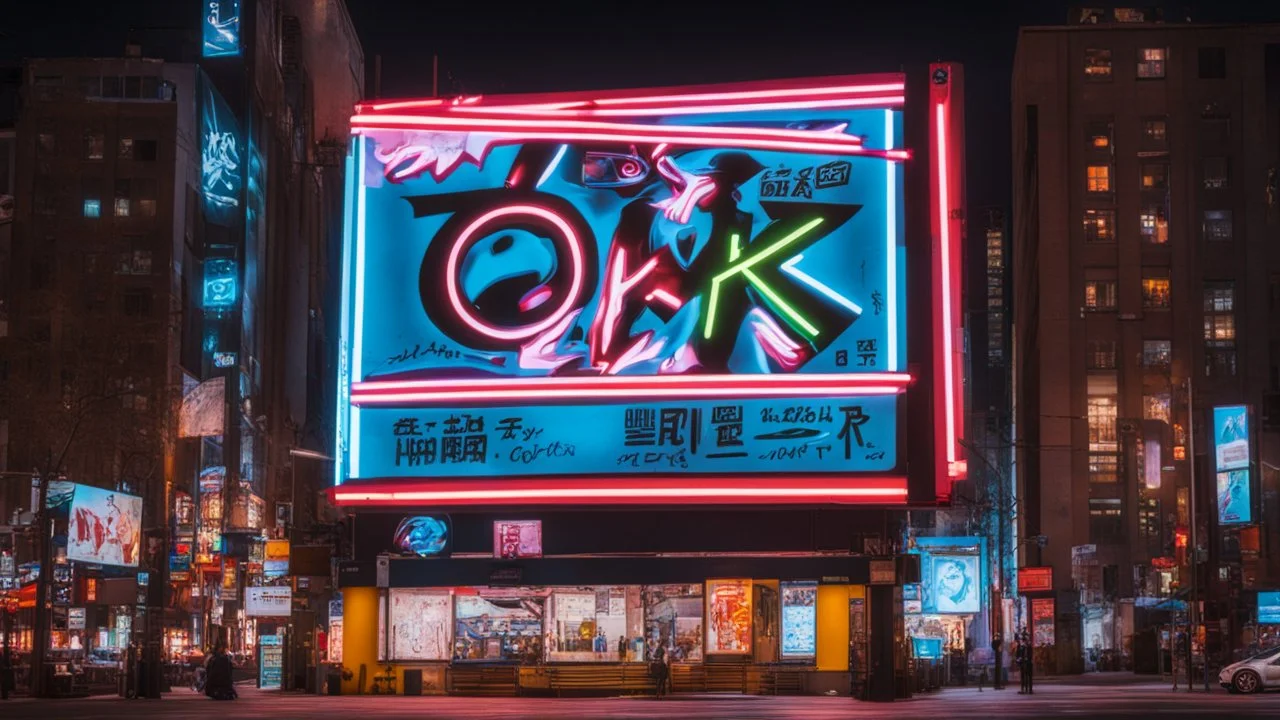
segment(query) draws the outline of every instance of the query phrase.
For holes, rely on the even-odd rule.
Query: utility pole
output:
[[[1189,503],[1190,521],[1189,536],[1190,562],[1190,602],[1188,610],[1187,665],[1188,692],[1192,692],[1194,651],[1192,646],[1198,622],[1198,531],[1196,479],[1197,457],[1195,451],[1195,438],[1196,412],[1194,399],[1192,378],[1189,373],[1186,381],[1188,402],[1188,439],[1190,464],[1189,487]]]
[[[47,510],[48,475],[45,473],[34,476],[38,485],[36,516],[36,556],[39,569],[36,584],[36,604],[34,618],[32,658],[30,685],[32,696],[38,698],[48,697],[49,691],[46,681],[45,665],[50,635],[49,631],[50,619],[48,610],[49,600],[49,584],[53,571],[50,560],[49,546],[51,533],[50,522],[50,515]]]

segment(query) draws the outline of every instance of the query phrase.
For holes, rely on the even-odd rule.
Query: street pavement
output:
[[[681,695],[661,700],[645,697],[619,698],[484,698],[356,696],[331,697],[263,691],[243,686],[238,701],[214,702],[183,688],[165,695],[163,700],[126,700],[110,697],[75,700],[12,700],[0,703],[0,718],[11,720],[70,718],[93,720],[100,718],[213,718],[232,720],[239,718],[340,718],[344,720],[363,720],[367,718],[546,718],[582,720],[598,718],[679,718],[683,720],[743,718],[921,718],[1108,717],[1146,715],[1197,717],[1280,716],[1280,693],[1248,696],[1231,695],[1222,690],[1173,693],[1168,684],[1143,682],[1097,684],[1059,681],[1039,686],[1033,696],[1018,695],[1016,686],[1000,691],[959,688],[948,689],[889,704],[860,702],[841,697],[768,697],[733,695]]]

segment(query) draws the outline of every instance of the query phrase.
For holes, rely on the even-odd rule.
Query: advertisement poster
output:
[[[643,610],[646,658],[651,649],[660,646],[665,648],[672,662],[701,662],[703,655],[703,619],[704,603],[703,586],[699,584],[689,585],[661,585],[643,586],[641,593]]]
[[[225,377],[215,377],[198,384],[184,394],[179,415],[179,436],[184,438],[222,435],[224,431],[225,405]]]
[[[83,607],[73,607],[68,609],[67,622],[67,630],[84,630],[86,627],[86,609]]]
[[[258,639],[260,657],[259,662],[259,688],[264,689],[280,689],[282,685],[283,649],[280,636],[276,635],[262,635]]]
[[[239,55],[240,27],[240,0],[204,0],[205,10],[203,21],[203,57],[209,58]]]
[[[706,584],[707,627],[706,650],[708,654],[750,654],[752,646],[751,623],[752,581],[748,579],[708,580]]]
[[[816,582],[780,583],[782,597],[781,608],[781,656],[788,659],[813,657],[816,653],[816,606],[817,586]]]
[[[71,501],[66,555],[69,560],[95,564],[134,567],[138,566],[142,511],[142,498],[90,486],[77,484]]]
[[[1213,409],[1213,421],[1216,459],[1216,468],[1219,472],[1249,467],[1250,450],[1247,406],[1220,406]]]
[[[423,661],[448,660],[450,656],[450,627],[452,623],[453,598],[450,593],[413,588],[393,589],[389,594],[391,631],[390,644],[390,655],[392,660],[403,661]]]
[[[278,578],[289,574],[290,544],[288,540],[267,540],[265,543],[263,559],[263,577],[268,578]]]
[[[494,557],[501,559],[536,558],[542,557],[542,525],[540,520],[523,520],[519,521],[494,521]]]
[[[292,612],[292,589],[286,586],[276,586],[274,587],[251,587],[245,588],[245,615],[249,617],[289,617]]]
[[[458,595],[456,599],[455,610],[456,626],[453,660],[511,660],[542,657],[545,598],[538,596],[474,596]]]
[[[1033,645],[1038,648],[1055,644],[1055,600],[1051,598],[1032,598],[1030,602],[1031,621],[1033,634]]]
[[[365,113],[353,160],[364,171],[353,174],[364,278],[345,278],[362,296],[349,301],[354,339],[344,401],[359,409],[359,423],[338,422],[361,435],[343,445],[354,478],[648,475],[659,473],[891,472],[899,467],[897,391],[906,371],[906,290],[903,231],[910,204],[903,191],[901,111],[882,108],[769,110],[741,105],[728,112],[680,104],[620,119],[615,109],[597,120],[611,133],[690,131],[698,137],[679,142],[547,140],[545,123],[578,122],[595,109],[566,111],[560,119],[500,119],[507,129],[500,144],[482,132],[442,136],[413,129],[381,130],[378,110]],[[822,398],[780,398],[779,386],[823,385]],[[736,139],[711,140],[708,133],[740,134],[748,124],[755,139],[742,148]],[[439,398],[466,396],[464,412]],[[712,386],[735,390],[722,398],[705,390]]]
[[[205,79],[201,107],[201,152],[202,156],[201,193],[205,215],[210,222],[222,225],[231,225],[238,218],[244,174],[237,119],[213,83]],[[206,283],[204,295],[207,302],[210,297],[210,278],[219,276],[210,273],[206,260]],[[214,288],[214,296],[221,297],[225,294],[222,288]],[[222,307],[224,303],[218,302],[214,307]]]
[[[1280,624],[1280,591],[1260,591],[1257,595],[1257,622],[1260,624]]]
[[[980,612],[980,591],[978,573],[980,564],[978,556],[933,554],[927,556],[931,570],[925,589],[924,611],[942,614],[968,614]]]
[[[1216,479],[1218,518],[1219,524],[1239,524],[1252,522],[1252,514],[1250,473],[1248,469],[1217,472]]]

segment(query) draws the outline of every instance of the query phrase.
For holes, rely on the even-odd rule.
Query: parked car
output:
[[[1245,693],[1261,692],[1267,689],[1280,688],[1280,645],[1276,645],[1241,661],[1229,665],[1221,670],[1219,674],[1220,685],[1232,692]]]

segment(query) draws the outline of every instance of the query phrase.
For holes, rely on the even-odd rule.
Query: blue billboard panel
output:
[[[1213,438],[1215,457],[1217,512],[1220,525],[1252,523],[1251,441],[1247,406],[1241,405],[1213,407]]]
[[[1257,595],[1257,622],[1260,624],[1280,624],[1280,591],[1260,591]]]
[[[664,95],[642,109],[610,111],[606,121],[438,119],[475,130],[364,127],[355,144],[347,301],[350,417],[338,419],[349,478],[657,474],[887,473],[899,469],[898,428],[906,374],[901,125],[901,111],[864,102],[836,109],[829,99],[808,107],[794,101],[720,111],[676,105]],[[374,124],[402,121],[359,115]],[[513,115],[545,112],[533,105]]]
[[[212,83],[206,80],[203,84],[203,94],[201,106],[201,138],[202,170],[201,191],[203,208],[207,220],[220,225],[232,225],[237,220],[242,201],[243,177],[244,171],[241,160],[241,144],[236,117]]]
[[[240,0],[205,0],[202,22],[203,34],[203,57],[210,58],[240,55]]]
[[[780,586],[782,596],[781,609],[781,657],[787,659],[810,658],[816,656],[816,604],[817,582],[783,582]]]

